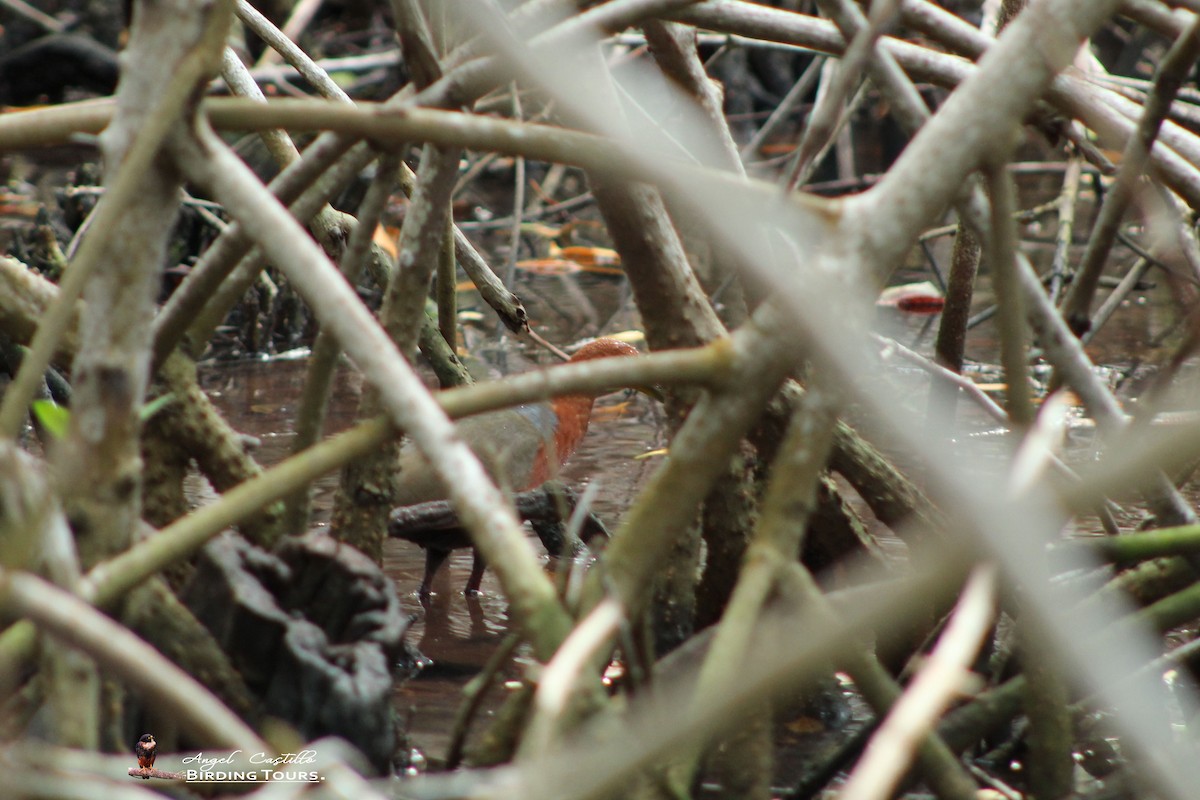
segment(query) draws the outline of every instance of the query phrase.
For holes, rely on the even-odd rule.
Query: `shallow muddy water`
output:
[[[471,566],[470,550],[455,551],[436,579],[433,596],[421,603],[415,595],[424,571],[424,551],[409,542],[394,540],[385,545],[385,570],[395,584],[407,609],[416,616],[408,638],[431,662],[418,675],[396,688],[396,708],[409,723],[412,743],[430,762],[444,758],[463,685],[481,670],[507,632],[506,604],[490,571],[485,576],[480,597],[466,597],[463,592]],[[562,470],[562,479],[581,493],[590,484],[599,484],[593,507],[596,514],[612,530],[661,457],[647,454],[662,445],[661,407],[641,394],[617,393],[598,399],[586,439]],[[260,440],[255,455],[264,466],[276,463],[290,453],[294,437],[293,422],[307,367],[306,357],[210,365],[201,369],[201,384],[231,424],[241,432]],[[572,327],[610,332],[628,327],[627,296],[620,281],[588,279],[597,284],[587,288],[592,299],[582,325],[574,317]],[[343,429],[353,422],[363,382],[353,367],[341,366],[327,417],[326,434]],[[333,474],[322,479],[315,488],[313,526],[327,526],[337,479]],[[549,301],[544,298],[562,293],[567,281],[558,276],[532,277],[532,290],[521,295],[535,298],[531,309]],[[501,679],[483,707],[485,716],[499,703],[505,690]],[[518,354],[506,352],[501,360],[518,369],[530,367]],[[539,540],[530,532],[531,543],[552,569]],[[575,340],[557,334],[552,340],[565,346]],[[483,342],[474,342],[481,351],[489,349]]]

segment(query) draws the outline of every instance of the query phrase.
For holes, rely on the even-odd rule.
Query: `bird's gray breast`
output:
[[[517,406],[514,410],[524,418],[545,438],[553,438],[558,422],[558,417],[551,406],[544,404],[528,404]]]

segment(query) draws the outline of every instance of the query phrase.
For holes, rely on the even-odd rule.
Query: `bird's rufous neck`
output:
[[[586,434],[595,398],[593,394],[573,394],[556,398],[551,402],[557,421],[554,436],[554,455],[538,459],[531,481],[532,486],[538,485],[556,474],[558,469],[577,448]],[[616,356],[637,355],[637,348],[623,342],[608,338],[599,338],[580,348],[570,359],[571,363]]]
[[[556,399],[552,404],[558,419],[558,425],[555,434],[555,443],[559,464],[563,463],[576,449],[586,434],[595,398],[588,395],[568,395]]]
[[[552,478],[556,478],[561,467],[577,448],[586,434],[594,398],[586,395],[569,395],[553,399],[552,406],[556,419],[553,440],[545,442],[539,452],[539,457],[535,459],[528,485],[522,488],[533,488]],[[553,447],[553,453],[548,452]]]

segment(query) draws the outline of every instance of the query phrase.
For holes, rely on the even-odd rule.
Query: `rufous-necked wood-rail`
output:
[[[501,486],[515,492],[522,492],[537,488],[554,476],[579,445],[587,431],[596,394],[572,394],[557,397],[548,402],[528,404],[466,418],[458,422],[459,434],[480,459],[488,473]],[[446,491],[415,447],[408,445],[401,450],[398,463],[398,504],[404,506],[446,499]],[[470,545],[462,536],[448,537],[438,541],[426,535],[419,539],[409,538],[426,549],[426,568],[419,594],[424,596],[429,593],[434,575],[451,549]],[[598,338],[579,349],[570,359],[570,363],[610,357],[636,355],[637,348],[615,339]],[[484,565],[477,555],[466,589],[470,594],[479,590]],[[402,530],[395,535],[407,538]]]

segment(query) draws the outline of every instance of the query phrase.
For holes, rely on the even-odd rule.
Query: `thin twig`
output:
[[[1093,316],[1091,324],[1087,332],[1081,338],[1082,343],[1087,345],[1095,338],[1108,320],[1135,288],[1150,269],[1151,264],[1148,260],[1139,258],[1108,296]]]
[[[297,40],[302,32],[306,29],[321,7],[323,0],[300,0],[292,7],[290,15],[281,31],[282,35],[293,41]],[[278,63],[281,52],[273,48],[269,48],[264,51],[255,67],[262,67]]]
[[[12,11],[34,22],[52,33],[62,33],[67,27],[64,23],[22,0],[0,0],[0,4]]]
[[[1004,167],[1002,163],[988,169],[992,206],[991,234],[986,245],[987,260],[991,271],[999,308],[999,324],[1001,339],[1001,359],[1007,383],[1006,402],[1009,415],[1016,426],[1023,427],[1031,423],[1034,415],[1029,378],[1026,326],[1024,303],[1016,276],[1015,227],[1012,220],[1012,214],[1015,203],[1015,189]]]
[[[546,755],[552,748],[560,732],[572,696],[580,691],[579,687],[590,679],[589,668],[597,653],[607,648],[625,619],[625,611],[616,599],[607,598],[592,608],[566,638],[542,673],[534,694],[532,719],[525,725],[519,759],[533,759]]]
[[[267,43],[269,47],[280,53],[293,68],[324,97],[347,103],[353,102],[341,87],[331,79],[326,71],[318,65],[286,35],[280,30],[246,0],[238,0],[236,11],[239,18],[246,26]]]
[[[880,800],[888,796],[902,775],[922,737],[934,730],[937,719],[962,689],[970,674],[970,664],[991,626],[996,598],[996,572],[994,567],[979,567],[974,571],[944,632],[922,668],[872,738],[863,757],[852,772],[840,795],[847,800]]]
[[[1082,159],[1077,156],[1073,156],[1068,159],[1067,168],[1064,173],[1062,189],[1057,202],[1059,218],[1056,234],[1056,245],[1051,265],[1049,291],[1051,302],[1056,303],[1067,276],[1067,266],[1073,241],[1077,201],[1082,172]]]
[[[445,770],[452,771],[460,767],[465,750],[466,741],[472,721],[481,709],[488,690],[492,687],[521,641],[519,636],[509,633],[498,647],[492,652],[480,673],[473,677],[462,690],[463,698],[455,715],[445,761]]]
[[[519,156],[515,159],[514,170],[514,188],[512,222],[509,239],[509,251],[506,268],[505,284],[511,286],[514,280],[517,262],[520,258],[521,228],[523,224],[526,186],[525,169],[526,163],[523,157]],[[520,121],[523,117],[519,95],[515,82],[512,86],[512,114],[514,119]]]

